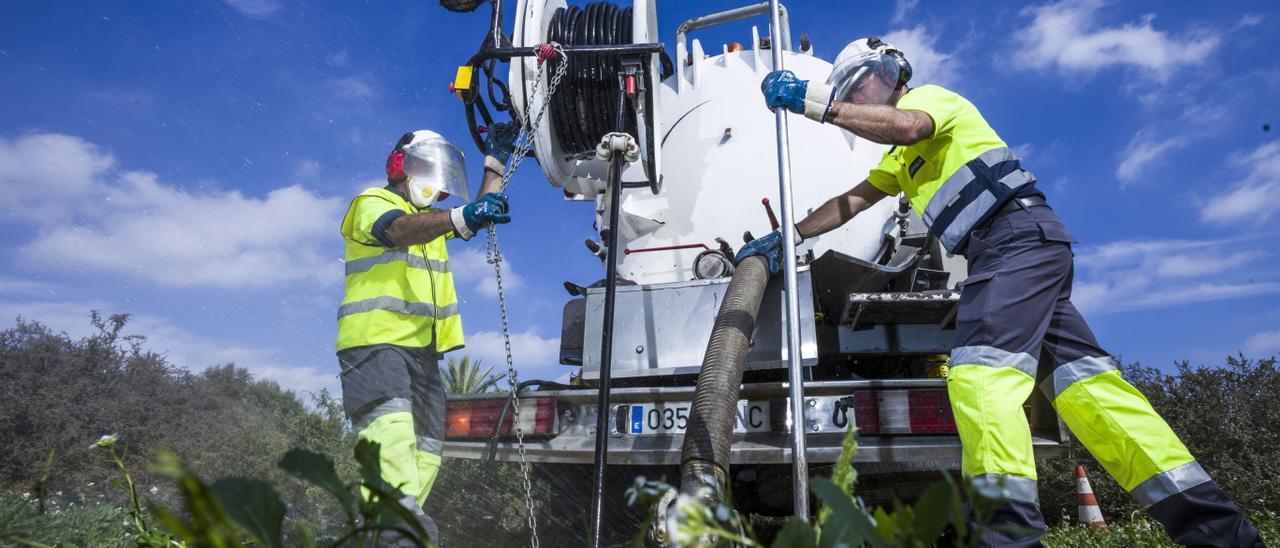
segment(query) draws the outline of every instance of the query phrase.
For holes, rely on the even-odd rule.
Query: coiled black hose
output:
[[[613,131],[617,108],[619,60],[615,57],[587,54],[569,55],[566,75],[551,100],[551,114],[554,118],[555,137],[567,154],[578,154],[592,152],[605,134]],[[576,6],[558,9],[553,15],[546,40],[566,45],[607,45],[632,43],[632,7],[621,8],[606,2],[589,3],[584,8]],[[626,132],[636,136],[637,123],[634,110],[625,113]],[[548,68],[554,74],[563,59],[554,59]]]

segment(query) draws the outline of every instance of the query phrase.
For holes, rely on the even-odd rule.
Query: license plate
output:
[[[674,402],[672,403],[652,403],[619,405],[616,409],[618,430],[622,433],[636,435],[682,434],[686,430],[690,414],[691,402]],[[738,405],[737,418],[733,431],[737,433],[758,432],[770,431],[769,402],[756,402],[740,401]]]

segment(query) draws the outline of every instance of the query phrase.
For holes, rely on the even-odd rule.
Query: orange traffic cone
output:
[[[1076,473],[1078,504],[1078,518],[1081,523],[1094,527],[1106,529],[1107,527],[1090,484],[1088,480],[1083,466],[1077,466]]]

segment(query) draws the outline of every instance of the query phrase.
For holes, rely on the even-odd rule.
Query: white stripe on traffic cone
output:
[[[1077,466],[1076,475],[1078,506],[1078,516],[1081,523],[1094,527],[1106,529],[1107,527],[1090,484],[1086,476],[1084,466]]]

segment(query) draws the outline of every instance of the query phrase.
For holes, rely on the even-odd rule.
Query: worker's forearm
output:
[[[445,211],[432,211],[402,215],[393,221],[387,231],[387,236],[396,247],[424,244],[432,241],[455,230],[448,210]]]
[[[861,212],[869,208],[887,195],[882,191],[867,182],[863,181],[848,191],[829,200],[796,225],[797,230],[802,238],[808,238],[826,233],[839,227],[848,222]]]
[[[501,192],[502,175],[491,169],[487,168],[483,170],[483,176],[481,188],[477,196],[481,196],[487,193]]]
[[[827,121],[873,142],[894,145],[911,145],[929,136],[932,132],[933,123],[929,116],[920,111],[903,110],[887,105],[873,105],[857,104],[834,101],[832,105]]]
[[[860,199],[850,199],[849,195],[842,194],[829,200],[804,219],[799,222],[796,226],[802,238],[808,238],[826,233],[843,225],[868,206]]]

